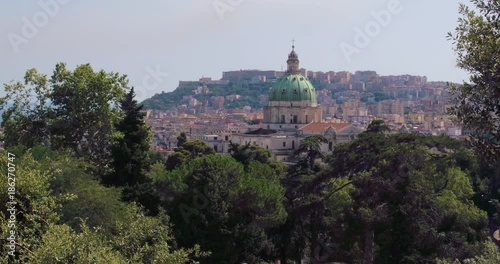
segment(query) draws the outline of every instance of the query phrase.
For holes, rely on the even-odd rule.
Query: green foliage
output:
[[[373,120],[368,126],[365,132],[363,133],[385,133],[390,132],[390,130],[383,120]]]
[[[466,259],[462,261],[456,260],[453,261],[449,260],[438,259],[436,263],[439,264],[493,264],[500,263],[500,253],[497,245],[490,241],[488,241],[483,244],[482,249],[482,254],[471,259]]]
[[[36,69],[32,69],[27,71],[24,78],[24,82],[12,82],[9,84],[4,84],[6,95],[4,98],[0,98],[0,109],[4,110],[2,114],[2,125],[5,129],[4,134],[4,139],[6,147],[22,144],[31,147],[38,144],[48,144],[49,137],[48,124],[50,109],[47,103],[50,96],[47,77],[38,73]]]
[[[241,145],[235,144],[230,142],[229,152],[234,159],[244,165],[246,170],[252,162],[256,162],[268,165],[269,166],[274,169],[277,175],[282,175],[285,171],[284,165],[271,159],[271,153],[270,151],[256,145],[249,144]]]
[[[323,159],[324,156],[320,148],[321,144],[328,143],[328,140],[324,136],[320,135],[309,135],[301,141],[300,145],[294,153],[295,156],[300,156],[303,154],[305,154],[304,164],[308,166],[311,171],[314,166],[314,162],[318,159]]]
[[[61,207],[58,211],[62,221],[77,231],[80,225],[80,219],[84,219],[88,227],[95,228],[100,226],[103,233],[110,235],[115,222],[127,217],[124,213],[126,206],[121,200],[121,190],[113,188],[107,188],[99,184],[99,182],[90,175],[85,172],[89,165],[84,162],[79,162],[65,156],[50,159],[50,166],[46,169],[55,177],[51,182],[51,189],[55,195],[60,195],[71,194],[72,198],[60,203]],[[41,160],[42,163],[48,162],[49,160]]]
[[[181,132],[179,136],[177,138],[177,147],[182,147],[183,144],[187,142],[187,136],[185,132]]]
[[[136,100],[134,100],[135,94],[133,88],[124,98],[121,102],[121,106],[124,116],[116,126],[117,131],[122,135],[114,143],[111,149],[113,170],[110,176],[103,181],[107,184],[114,186],[133,186],[138,184],[142,184],[146,182],[146,178],[145,174],[150,165],[148,157],[148,152],[150,147],[151,135],[150,127],[144,121],[145,114],[141,112],[142,106],[138,106]]]
[[[174,91],[165,93],[157,94],[150,98],[143,101],[142,104],[144,104],[146,109],[153,109],[166,110],[179,105],[182,101],[184,96],[192,96],[201,102],[210,101],[210,97],[217,96],[239,95],[242,97],[238,100],[230,101],[226,100],[224,107],[230,109],[237,108],[241,108],[247,105],[255,109],[261,108],[263,105],[263,101],[259,98],[262,96],[267,96],[270,85],[269,83],[257,84],[231,84],[225,85],[206,85],[210,92],[205,94],[194,95],[193,90],[198,86],[195,84],[184,84],[176,88]]]
[[[452,100],[455,105],[450,110],[464,126],[470,130],[474,138],[476,145],[482,154],[497,161],[500,156],[500,111],[498,87],[500,83],[500,76],[498,64],[500,63],[500,24],[498,23],[500,15],[500,5],[499,1],[477,0],[471,0],[476,8],[469,8],[464,4],[460,4],[460,15],[459,24],[455,30],[454,34],[449,33],[449,39],[453,41],[457,58],[458,66],[470,73],[470,82],[466,82],[459,87],[450,87],[455,96]]]
[[[126,76],[121,76],[117,73],[107,73],[102,70],[96,73],[89,64],[77,66],[74,71],[67,70],[65,63],[58,63],[50,80],[52,86],[51,97],[54,113],[51,123],[52,145],[55,149],[68,148],[74,151],[78,156],[82,156],[99,164],[110,159],[108,149],[114,129],[114,125],[118,119],[120,111],[118,107],[128,83]]]
[[[33,252],[34,258],[27,263],[37,263],[41,264],[50,263],[112,263],[127,263],[128,261],[103,240],[103,238],[95,231],[91,230],[84,224],[81,225],[82,232],[78,234],[67,225],[63,225],[49,224],[47,232],[42,236],[41,243],[37,249]]]
[[[201,156],[213,154],[215,153],[215,150],[203,141],[199,140],[192,141],[188,141],[182,144],[182,146],[177,148],[174,153],[169,155],[165,164],[166,170],[172,170],[181,166],[189,161]]]
[[[177,250],[173,247],[174,243],[166,216],[162,214],[158,217],[145,216],[140,208],[133,204],[121,202],[119,190],[102,187],[92,176],[86,174],[86,163],[46,149],[37,148],[36,160],[31,150],[18,148],[15,162],[16,170],[16,184],[15,199],[17,212],[15,229],[17,238],[16,258],[11,260],[15,263],[192,263],[192,258],[207,256],[197,246],[187,250]],[[9,230],[6,215],[7,211],[0,212],[1,237],[7,238]],[[8,160],[6,151],[0,151],[0,166],[6,169]],[[0,196],[0,203],[5,204],[9,201],[7,196]],[[8,262],[8,254],[3,254],[2,263]],[[7,190],[7,181],[2,181],[1,185],[3,189]]]
[[[65,63],[58,63],[50,79],[45,75],[39,74],[35,69],[31,69],[26,72],[24,84],[20,82],[5,84],[6,96],[0,100],[4,111],[2,125],[5,129],[5,142],[6,146],[24,145],[30,148],[38,144],[49,146],[54,150],[69,149],[77,156],[82,157],[104,166],[109,160],[109,147],[114,130],[114,124],[117,120],[120,110],[116,107],[123,96],[127,85],[126,76],[121,76],[117,73],[95,72],[89,64],[80,65],[73,71],[67,70]]]
[[[231,157],[215,155],[203,156],[187,162],[180,167],[161,175],[156,174],[158,192],[162,197],[167,213],[171,216],[177,240],[181,246],[191,247],[198,242],[202,249],[209,250],[213,253],[202,263],[237,263],[243,261],[251,263],[257,263],[263,255],[272,250],[272,244],[265,232],[266,228],[277,225],[284,220],[286,213],[281,203],[283,198],[283,190],[279,182],[279,178],[274,169],[265,164],[254,162],[250,163],[246,173],[244,166]]]
[[[170,108],[179,104],[184,96],[192,95],[193,94],[192,90],[198,86],[195,84],[189,84],[187,85],[180,86],[173,91],[168,93],[163,92],[160,94],[156,94],[151,98],[144,100],[141,104],[147,109],[158,109],[165,110]]]
[[[337,252],[343,261],[355,262],[373,258],[375,263],[401,263],[432,262],[437,256],[461,260],[479,255],[481,245],[487,238],[487,220],[486,213],[475,206],[472,200],[473,191],[467,169],[459,167],[462,161],[469,158],[462,153],[470,152],[462,145],[444,138],[407,135],[403,134],[390,136],[378,133],[366,133],[352,143],[336,149],[329,161],[332,171],[324,176],[333,177],[344,177],[351,180],[355,188],[352,197],[353,204],[344,211],[345,216],[332,226],[337,227],[344,225],[343,235],[336,235],[339,242],[332,241],[332,248],[340,248]],[[356,257],[350,251],[355,245],[362,246],[363,255]]]

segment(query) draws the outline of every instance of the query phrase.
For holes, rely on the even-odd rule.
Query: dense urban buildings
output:
[[[227,153],[229,149],[229,143],[258,145],[263,148],[270,150],[274,159],[284,161],[291,156],[307,135],[316,134],[325,136],[329,141],[322,146],[323,151],[331,151],[334,145],[345,142],[356,137],[362,130],[343,122],[325,122],[322,118],[322,108],[317,102],[316,90],[307,77],[300,74],[298,55],[293,47],[288,57],[286,74],[277,79],[273,86],[269,90],[268,102],[264,109],[264,119],[260,128],[245,133],[206,135],[202,138],[218,152]]]
[[[374,119],[383,119],[393,132],[406,132],[437,135],[444,134],[454,137],[462,137],[464,133],[446,113],[450,96],[447,82],[429,82],[425,76],[400,75],[396,76],[382,76],[374,71],[339,72],[329,71],[325,72],[308,70],[300,67],[298,56],[293,47],[288,57],[286,71],[243,70],[223,72],[221,80],[215,80],[210,77],[203,77],[196,81],[180,81],[177,89],[173,92],[158,94],[144,101],[148,115],[148,122],[154,129],[154,148],[167,154],[176,147],[176,138],[181,132],[185,132],[189,138],[206,140],[218,153],[227,153],[229,142],[240,144],[255,144],[272,151],[275,159],[282,160],[289,156],[306,134],[321,134],[329,137],[329,143],[323,146],[324,151],[330,151],[335,145],[352,139]]]

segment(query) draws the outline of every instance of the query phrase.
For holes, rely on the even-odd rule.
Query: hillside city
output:
[[[444,134],[456,138],[462,137],[463,131],[446,112],[450,96],[448,85],[454,85],[443,82],[429,82],[425,76],[400,75],[382,76],[375,71],[337,72],[331,71],[325,72],[308,70],[301,67],[300,74],[307,77],[317,89],[317,101],[321,106],[324,121],[332,123],[347,123],[363,129],[374,119],[382,120],[395,132],[408,132],[417,134],[440,135]],[[262,127],[263,107],[268,100],[267,89],[275,84],[276,80],[285,75],[284,71],[241,70],[223,72],[221,80],[215,80],[209,77],[203,77],[196,81],[179,81],[179,88],[188,86],[189,92],[176,105],[166,109],[151,107],[151,101],[157,101],[159,96],[168,97],[170,93],[163,93],[145,101],[148,124],[152,127],[154,134],[153,144],[156,150],[167,153],[176,147],[177,136],[183,131],[192,139],[202,139],[207,135],[228,135],[248,132]],[[234,93],[234,85],[252,90],[256,86],[267,92],[251,96]],[[259,103],[253,106],[247,105],[240,107],[226,107],[230,104],[247,99],[257,99]],[[214,92],[212,87],[225,89],[224,93]],[[196,99],[204,95],[204,101]]]

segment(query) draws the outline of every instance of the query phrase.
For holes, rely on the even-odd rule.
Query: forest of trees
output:
[[[189,139],[184,133],[179,135],[179,147],[166,158],[150,149],[151,131],[125,75],[94,70],[88,63],[69,71],[64,63],[57,64],[50,78],[34,69],[27,70],[24,81],[5,84],[6,97],[1,98],[4,151],[0,151],[0,168],[15,167],[15,229],[9,226],[9,196],[0,194],[0,203],[6,205],[0,212],[2,251],[8,253],[12,229],[16,235],[14,256],[2,254],[1,263],[267,263],[279,260],[283,263],[372,263],[500,263],[499,243],[493,239],[493,233],[500,228],[500,120],[500,74],[500,4],[496,1],[474,0],[476,11],[461,6],[462,19],[455,32],[449,35],[456,48],[459,66],[471,72],[471,81],[459,87],[450,87],[455,94],[455,107],[449,111],[471,132],[470,140],[457,140],[448,137],[390,133],[383,121],[374,120],[354,141],[336,146],[330,153],[322,153],[319,146],[325,139],[318,135],[306,137],[294,154],[295,163],[292,167],[272,160],[270,152],[257,146],[231,144],[230,155],[221,156],[202,141]],[[0,184],[3,191],[13,186],[5,179]]]

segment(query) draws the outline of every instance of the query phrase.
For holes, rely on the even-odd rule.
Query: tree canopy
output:
[[[454,104],[450,111],[470,131],[477,146],[485,157],[496,160],[500,158],[500,106],[499,102],[500,96],[499,88],[500,84],[500,70],[499,66],[500,60],[500,5],[499,1],[483,0],[472,0],[473,7],[469,7],[464,4],[460,4],[460,16],[459,23],[454,33],[449,33],[449,37],[453,42],[457,56],[457,62],[459,67],[467,71],[470,75],[470,81],[458,87],[450,87],[455,96],[453,100]]]
[[[26,72],[24,82],[13,82],[5,85],[6,95],[1,101],[4,110],[2,124],[5,129],[5,134],[4,138],[6,146],[24,145],[30,147],[41,144],[56,150],[69,149],[77,156],[100,163],[109,161],[110,154],[109,150],[115,130],[114,123],[118,121],[120,110],[118,106],[128,88],[128,81],[125,76],[117,73],[108,73],[103,70],[97,72],[88,64],[80,65],[73,71],[67,69],[65,63],[58,63],[49,80],[46,75],[38,73],[37,69],[31,69]]]
[[[191,263],[192,257],[201,256],[208,254],[200,251],[198,246],[188,249],[175,249],[170,226],[165,216],[147,217],[137,205],[121,202],[118,189],[102,187],[99,182],[85,172],[88,163],[68,157],[63,153],[54,153],[42,147],[31,150],[20,148],[11,151],[17,155],[15,160],[17,177],[15,201],[17,205],[16,226],[17,242],[16,257],[10,259],[8,254],[2,254],[2,263],[89,263]],[[2,209],[0,220],[2,239],[8,237],[9,231],[4,211]],[[7,168],[7,153],[0,150],[0,166]],[[7,196],[1,196],[0,203],[7,204]],[[1,181],[2,188],[7,189],[7,181]]]
[[[162,172],[162,176],[156,176],[157,189],[161,190],[162,199],[175,227],[175,235],[180,245],[190,247],[198,243],[204,250],[208,250],[213,253],[202,262],[205,263],[236,263],[243,262],[256,263],[273,250],[273,246],[265,231],[270,227],[275,226],[283,221],[286,213],[282,205],[283,189],[279,182],[279,177],[272,168],[265,164],[257,162],[251,162],[246,171],[243,165],[230,157],[212,154],[196,158],[185,163],[172,171]]]

